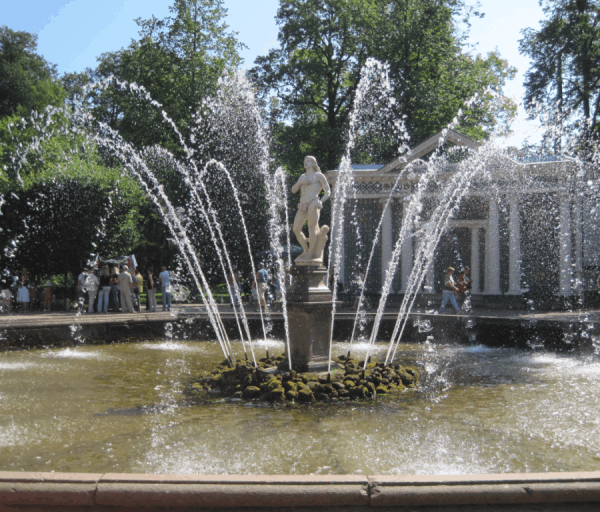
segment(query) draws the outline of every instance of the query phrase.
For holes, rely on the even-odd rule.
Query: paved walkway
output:
[[[12,314],[8,313],[0,313],[0,329],[7,328],[47,327],[69,325],[76,323],[83,325],[124,323],[165,322],[171,320],[194,317],[207,318],[206,307],[196,304],[179,304],[174,306],[171,312],[158,311],[153,313],[144,310],[140,313],[126,314],[122,313],[92,314],[87,313],[79,314],[68,312],[37,312]],[[524,322],[595,323],[600,322],[600,310],[558,311],[535,311],[488,309],[476,309],[470,315],[453,313],[449,312],[439,315],[431,310],[426,311],[422,308],[416,308],[411,312],[411,316],[418,316],[424,319],[470,318],[491,323]],[[340,308],[336,314],[336,318],[343,320],[351,320],[356,316],[356,312],[350,309]],[[233,309],[227,305],[219,305],[219,313],[223,319],[234,319]],[[385,320],[395,319],[398,314],[398,308],[386,308],[384,315]],[[255,312],[253,306],[245,305],[246,316],[250,319],[259,319],[259,313]],[[273,311],[268,314],[275,320],[282,319],[282,313],[278,311]],[[366,313],[368,317],[374,318],[377,310],[371,310]]]

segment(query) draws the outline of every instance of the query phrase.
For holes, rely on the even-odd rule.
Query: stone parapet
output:
[[[208,475],[157,475],[0,472],[0,511],[80,510],[84,511],[119,510],[229,510],[297,510],[411,510],[501,510],[532,510],[532,505],[537,510],[597,510],[600,505],[600,472],[442,476],[328,476]]]

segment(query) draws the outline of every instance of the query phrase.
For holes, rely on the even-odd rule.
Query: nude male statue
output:
[[[294,222],[293,230],[304,252],[296,259],[296,263],[308,262],[322,263],[323,249],[327,239],[326,235],[329,229],[326,225],[319,229],[318,222],[323,203],[329,199],[331,192],[327,180],[320,170],[315,157],[307,155],[304,160],[304,166],[306,171],[292,188],[292,193],[296,193],[300,190],[301,196]],[[309,235],[308,240],[302,232],[302,227],[307,221]],[[324,195],[319,199],[320,192],[324,190]]]

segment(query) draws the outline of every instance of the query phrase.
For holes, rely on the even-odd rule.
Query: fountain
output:
[[[192,150],[181,141],[187,158],[182,162],[157,147],[139,153],[104,125],[90,140],[119,160],[138,179],[161,212],[198,291],[214,333],[213,342],[198,343],[173,336],[162,342],[1,353],[0,364],[3,417],[0,421],[0,458],[3,470],[168,473],[350,474],[357,478],[374,474],[450,474],[592,470],[597,467],[598,363],[594,355],[555,355],[538,350],[490,349],[475,334],[469,345],[447,346],[433,328],[442,321],[432,313],[435,287],[436,249],[447,228],[472,226],[471,267],[497,256],[512,292],[521,285],[517,253],[503,254],[503,228],[514,242],[520,217],[511,217],[512,203],[499,195],[501,167],[524,170],[491,144],[470,148],[456,121],[425,147],[409,150],[401,136],[401,155],[385,169],[353,169],[350,154],[358,129],[358,113],[352,119],[348,148],[337,172],[321,174],[315,159],[305,159],[306,174],[292,187],[301,199],[293,229],[304,252],[291,267],[293,286],[283,290],[281,340],[269,336],[270,312],[261,311],[252,330],[245,309],[234,308],[229,321],[213,299],[206,271],[197,257],[192,234],[152,171],[154,162],[180,173],[190,192],[189,213],[197,215],[216,248],[218,271],[226,277],[233,268],[219,214],[204,179],[212,172],[230,189],[232,210],[240,213],[242,201],[228,167],[218,160],[194,162]],[[357,360],[378,362],[417,366],[422,378],[419,389],[373,402],[340,401],[335,405],[267,404],[214,395],[190,401],[188,385],[202,372],[211,372],[224,358],[231,367],[246,356],[256,366],[265,350],[287,354],[282,370],[329,371],[337,357],[350,351]],[[283,241],[289,243],[286,176],[282,169],[271,171],[266,139],[249,84],[239,76],[222,79],[221,88],[229,88],[218,107],[224,111],[233,97],[245,106],[229,110],[243,113],[260,141],[257,171],[264,180],[269,211],[269,241],[276,255],[278,280],[286,283]],[[340,303],[336,283],[352,276],[356,262],[348,254],[348,239],[362,253],[364,274],[351,335],[332,352],[333,329]],[[457,218],[468,192],[486,188],[499,201],[486,203],[485,218]],[[361,334],[361,322],[367,318],[363,298],[374,280],[382,290],[370,334]],[[573,195],[583,192],[595,198],[596,178],[574,161]],[[580,215],[576,202],[555,204],[563,228]],[[394,294],[399,307],[386,341],[379,330]],[[320,205],[329,199],[329,183],[333,184],[331,225],[318,227]],[[479,268],[479,285],[506,287],[497,273]],[[422,300],[420,317],[414,320],[417,344],[406,343],[411,309]],[[563,241],[573,249],[587,243],[564,231],[554,247],[564,257]],[[578,321],[589,341],[599,347],[595,319]],[[522,189],[540,184],[530,176],[513,174],[511,186]],[[457,328],[472,334],[479,319],[449,318]],[[567,262],[556,277],[573,291],[570,268]],[[364,81],[356,97],[357,112],[363,109],[369,82]],[[443,144],[461,139],[468,149],[453,149],[447,158]],[[88,128],[92,121],[76,110],[73,125]],[[368,200],[378,206],[373,210],[355,203]],[[254,273],[253,251],[248,242],[246,249]],[[324,281],[332,269],[333,290]],[[238,216],[246,241],[245,218]],[[558,182],[555,192],[562,194],[566,188]],[[427,160],[423,159],[427,147],[434,154]],[[300,230],[308,222],[308,238]],[[464,250],[455,253],[466,261]]]
[[[319,227],[318,222],[322,205],[330,196],[329,184],[320,170],[314,157],[308,155],[304,161],[306,171],[292,188],[292,193],[302,192],[294,224],[294,232],[303,250],[302,254],[296,258],[292,273],[292,285],[288,293],[288,314],[290,330],[290,343],[292,367],[297,370],[307,370],[313,372],[325,371],[330,367],[329,350],[333,306],[331,292],[326,283],[327,271],[323,264],[323,254],[329,230],[328,226]],[[304,222],[308,222],[309,239],[301,232]],[[320,190],[324,190],[324,195],[319,199]]]

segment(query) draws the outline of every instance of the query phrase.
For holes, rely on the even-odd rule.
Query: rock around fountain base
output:
[[[335,359],[337,369],[329,373],[298,372],[294,371],[274,373],[278,365],[285,361],[285,356],[281,355],[273,358],[262,358],[256,369],[251,363],[238,361],[233,369],[226,360],[211,372],[203,375],[190,385],[188,392],[192,398],[202,400],[215,393],[232,398],[273,402],[293,401],[303,403],[319,401],[324,402],[374,398],[378,396],[396,394],[409,389],[415,389],[418,383],[418,373],[415,368],[396,365],[385,365],[379,362],[369,362],[364,369],[364,361],[357,361],[351,357],[342,355]]]

